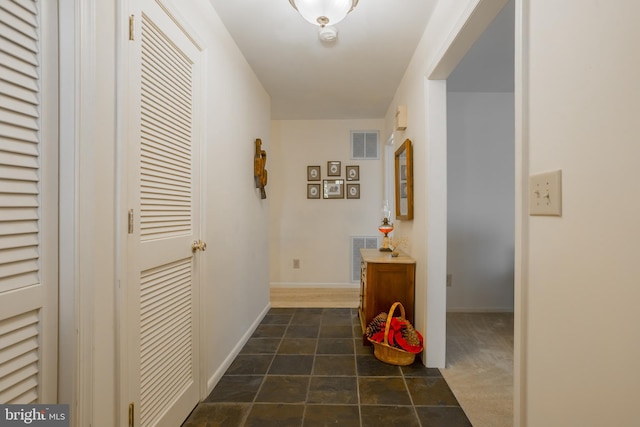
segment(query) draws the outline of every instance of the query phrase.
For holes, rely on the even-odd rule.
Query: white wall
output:
[[[272,287],[351,287],[360,285],[351,283],[350,248],[351,236],[381,236],[377,229],[382,217],[383,181],[382,156],[384,141],[384,133],[380,131],[379,160],[351,160],[350,131],[381,130],[383,120],[285,120],[272,122],[272,149],[268,156],[270,211],[270,279]],[[307,170],[307,166],[320,165],[322,179],[333,178],[327,176],[327,161],[341,161],[341,178],[345,179],[345,165],[358,165],[360,173],[360,199],[328,199],[307,199]],[[293,259],[300,259],[300,269],[293,269]]]
[[[524,57],[524,100],[520,108],[524,118],[523,144],[529,148],[528,168],[531,174],[562,168],[563,217],[528,217],[528,266],[522,285],[525,298],[526,338],[522,356],[525,361],[524,420],[527,426],[640,426],[637,402],[640,391],[640,334],[637,329],[640,324],[640,219],[640,145],[637,140],[640,133],[640,56],[638,52],[640,3],[632,0],[604,2],[524,0],[525,39],[529,42],[528,56]]]
[[[448,187],[447,230],[447,272],[452,275],[452,286],[447,289],[447,310],[452,311],[513,311],[514,223],[514,97],[511,93],[449,92],[447,102],[447,181]]]
[[[202,274],[202,331],[205,347],[204,375],[210,389],[239,349],[240,341],[247,336],[268,307],[268,221],[269,199],[261,200],[253,181],[254,139],[262,137],[264,150],[270,151],[270,99],[230,37],[209,2],[205,0],[171,1],[171,6],[203,45],[206,65],[203,114],[205,123],[203,164],[205,168],[203,197],[204,239],[208,244],[207,251],[201,254]],[[116,118],[120,111],[117,98],[118,50],[127,25],[117,25],[119,18],[126,22],[127,10],[118,15],[115,4],[98,1],[86,2],[78,9],[80,18],[78,52],[82,64],[78,99],[82,100],[81,120],[77,122],[79,137],[77,153],[67,152],[64,156],[77,156],[80,165],[74,177],[61,192],[77,194],[77,201],[62,207],[64,215],[70,215],[65,209],[78,212],[77,263],[72,252],[61,253],[61,265],[71,265],[68,275],[77,280],[77,292],[81,301],[79,313],[86,316],[79,325],[80,388],[77,392],[80,403],[80,413],[74,414],[74,423],[85,425],[115,425],[126,418],[126,409],[121,406],[124,393],[118,401],[118,336],[118,291],[118,285],[127,286],[125,271],[118,277],[116,273],[116,258],[121,247],[117,246],[118,224],[127,214],[116,209],[118,183],[123,178],[117,174],[118,150]],[[64,396],[71,396],[74,378],[60,377]],[[67,108],[61,113],[64,123],[73,122],[73,108]],[[66,35],[71,28],[61,28]],[[74,334],[73,329],[60,334]]]
[[[253,171],[256,138],[260,138],[268,157],[266,168],[271,174],[270,98],[247,63],[209,2],[205,0],[176,1],[175,5],[205,44],[206,84],[204,117],[206,124],[203,168],[204,172],[204,231],[207,250],[201,254],[201,264],[204,268],[202,285],[203,333],[206,344],[206,377],[209,390],[215,385],[241,347],[241,340],[247,337],[269,304],[268,272],[269,268],[268,225],[271,183],[267,184],[267,199],[263,200],[255,187]]]

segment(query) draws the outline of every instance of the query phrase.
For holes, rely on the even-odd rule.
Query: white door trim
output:
[[[77,425],[90,425],[93,419],[93,303],[93,285],[87,280],[80,289],[81,266],[79,261],[80,197],[80,141],[92,139],[95,98],[95,53],[90,41],[94,40],[95,34],[94,16],[95,0],[79,3],[73,0],[59,0],[60,72],[60,149],[65,155],[60,157],[60,235],[65,237],[60,239],[60,329],[68,332],[60,335],[60,378],[65,378],[60,384],[59,401],[70,404],[71,418],[76,420]]]
[[[514,80],[515,130],[515,245],[514,285],[514,411],[514,427],[526,426],[527,412],[526,403],[527,367],[526,350],[527,352],[528,327],[527,320],[528,316],[529,236],[528,196],[529,158],[529,113],[528,109],[529,101],[529,44],[529,0],[515,0],[515,76]]]

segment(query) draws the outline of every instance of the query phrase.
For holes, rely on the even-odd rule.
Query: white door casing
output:
[[[134,426],[180,425],[198,402],[200,386],[199,369],[198,250],[192,253],[192,243],[199,240],[200,225],[199,114],[198,108],[201,91],[201,51],[167,9],[154,0],[131,1],[135,32],[133,39],[128,45],[127,101],[125,107],[130,126],[127,141],[127,207],[131,216],[126,253],[127,289],[124,303],[127,307],[126,336],[128,366],[126,376],[129,401],[134,404]]]
[[[58,159],[57,84],[56,2],[44,2],[32,0],[0,2],[0,94],[0,403],[57,403],[57,321],[58,289],[57,272],[58,222],[57,163]]]

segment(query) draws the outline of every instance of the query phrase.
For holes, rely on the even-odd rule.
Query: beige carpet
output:
[[[474,427],[513,427],[513,313],[447,313],[447,367],[441,372]]]

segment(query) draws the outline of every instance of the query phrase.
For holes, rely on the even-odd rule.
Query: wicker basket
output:
[[[388,345],[388,336],[391,322],[395,309],[399,306],[401,314],[400,317],[405,320],[405,310],[403,306],[400,302],[395,302],[391,307],[387,317],[384,334],[384,341],[381,343],[368,338],[368,340],[374,345],[374,354],[377,359],[388,364],[403,366],[411,365],[415,360],[415,353],[410,352]]]

